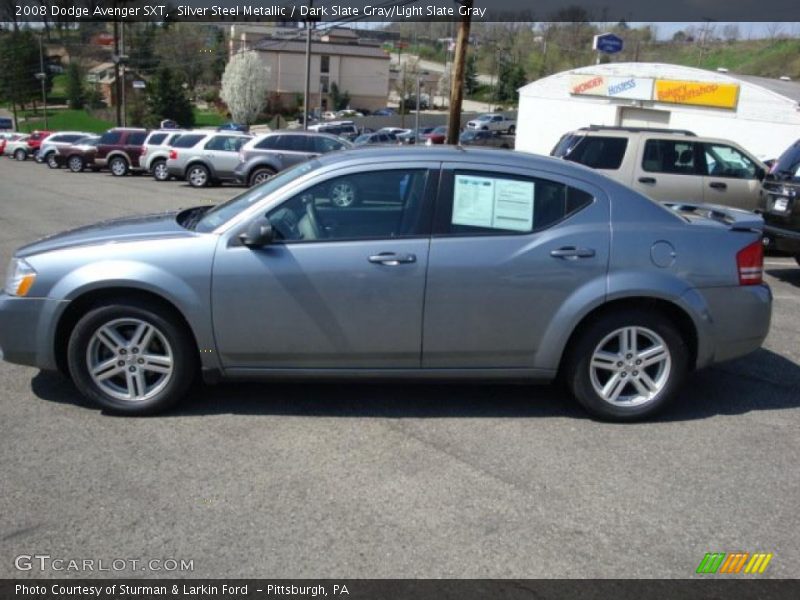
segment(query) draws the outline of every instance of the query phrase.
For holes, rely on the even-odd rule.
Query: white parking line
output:
[[[773,297],[774,299],[783,300],[787,300],[800,301],[800,297],[796,296],[782,295],[774,295]]]

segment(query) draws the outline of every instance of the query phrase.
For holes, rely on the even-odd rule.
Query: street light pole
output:
[[[307,19],[306,24],[305,74],[304,91],[304,104],[303,129],[307,131],[308,127],[310,94],[310,81],[311,59],[311,46],[312,38],[311,21]],[[313,4],[313,0],[309,0],[309,8],[311,8]]]
[[[44,68],[43,45],[43,38],[41,34],[39,37],[40,65],[40,73],[36,75],[40,79],[41,85],[42,96],[44,115],[44,129],[47,130],[48,128],[47,102],[46,95],[46,73]]]

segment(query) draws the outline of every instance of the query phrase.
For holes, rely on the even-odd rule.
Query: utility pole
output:
[[[420,75],[417,71],[416,80],[416,104],[415,125],[414,138],[416,143],[416,137],[418,133],[420,125],[420,95],[421,91],[420,80]]]
[[[471,10],[473,6],[473,0],[462,0],[458,3],[467,8],[466,15],[461,18],[457,37],[454,61],[452,84],[450,94],[450,102],[446,143],[453,145],[458,144],[460,129],[460,122],[463,94],[465,70],[465,59],[471,24]]]
[[[44,129],[48,130],[47,100],[46,97],[46,79],[47,77],[44,66],[43,43],[43,35],[40,33],[39,40],[40,62],[40,71],[37,75],[37,78],[40,79],[44,114]]]
[[[122,123],[123,127],[127,127],[126,87],[126,75],[125,64],[123,59],[125,51],[124,38],[125,27],[124,22],[121,23],[120,36],[120,58],[119,62],[120,66],[120,74],[122,79],[121,84],[121,101]]]
[[[306,39],[305,62],[304,102],[303,130],[308,130],[308,122],[310,110],[310,81],[311,59],[312,22],[308,19],[305,24],[306,26]],[[309,8],[311,8],[313,4],[313,0],[309,0]],[[309,19],[311,15],[309,13]]]
[[[119,127],[122,123],[122,118],[120,98],[121,98],[120,87],[120,75],[119,62],[114,60],[114,82],[116,118],[116,125]],[[120,56],[119,31],[119,22],[115,19],[113,23],[114,51],[115,56]]]

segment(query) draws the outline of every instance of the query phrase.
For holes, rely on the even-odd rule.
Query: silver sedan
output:
[[[221,205],[107,222],[56,235],[19,249],[12,260],[0,304],[0,348],[6,361],[64,371],[86,396],[113,413],[144,414],[164,410],[182,398],[198,373],[207,381],[290,378],[306,380],[404,378],[547,382],[561,376],[588,412],[604,419],[632,420],[649,416],[677,394],[686,372],[749,353],[759,347],[769,330],[772,297],[762,280],[761,217],[731,209],[691,205],[666,207],[582,166],[528,154],[486,149],[381,147],[334,153],[293,167]],[[348,203],[336,202],[342,189],[348,189]]]

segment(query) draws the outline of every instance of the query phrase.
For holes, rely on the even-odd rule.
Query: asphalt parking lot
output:
[[[680,399],[655,422],[631,425],[602,424],[588,419],[561,388],[499,385],[229,384],[196,388],[190,400],[165,416],[138,419],[111,417],[85,404],[69,381],[29,368],[0,363],[0,577],[108,576],[115,573],[15,570],[15,556],[39,554],[66,559],[192,559],[193,572],[119,572],[133,576],[367,578],[409,577],[504,578],[573,577],[691,577],[706,552],[773,552],[765,577],[800,578],[800,290],[800,269],[792,258],[767,258],[767,279],[776,295],[772,330],[763,349],[746,358],[692,375]],[[2,158],[0,162],[0,260],[6,265],[15,247],[49,233],[111,217],[164,210],[226,199],[241,190],[230,186],[196,190],[182,183],[157,183],[147,176],[113,177],[106,173],[75,174]]]

